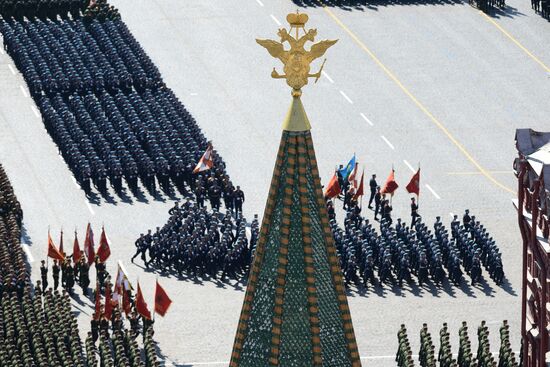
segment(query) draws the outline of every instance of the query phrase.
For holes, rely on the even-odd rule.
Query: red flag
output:
[[[381,194],[389,194],[393,195],[393,194],[398,187],[399,187],[395,179],[394,174],[395,172],[392,168],[392,170],[381,190]]]
[[[341,193],[341,189],[339,184],[338,181],[338,177],[336,171],[333,176],[330,180],[325,191],[324,196],[330,198],[331,198],[335,197]]]
[[[172,302],[171,300],[165,291],[160,285],[157,280],[156,284],[155,299],[155,312],[159,314],[160,316],[164,317],[170,306]]]
[[[100,244],[98,248],[97,255],[99,258],[100,262],[105,262],[107,260],[111,253],[109,244],[103,227],[102,226],[102,231],[100,239]]]
[[[139,283],[138,281],[137,287],[136,300],[135,304],[136,310],[139,314],[146,318],[150,320],[151,318],[151,314],[145,301],[140,287]]]
[[[363,170],[359,186],[355,194],[354,198],[356,199],[359,197],[364,195],[364,170]]]
[[[48,245],[47,256],[53,259],[54,259],[62,261],[64,260],[64,256],[59,251],[54,244],[49,232],[48,233]]]
[[[95,304],[95,313],[94,318],[95,320],[99,320],[101,316],[101,296],[99,287],[99,283],[96,282]]]
[[[75,236],[73,244],[73,260],[75,264],[79,263],[79,261],[82,256],[82,252],[81,252],[77,236],[77,232],[75,230]]]
[[[64,251],[63,250],[63,231],[61,230],[60,238],[59,251],[62,255]]]
[[[420,176],[420,167],[418,170],[413,176],[410,181],[407,185],[406,188],[409,193],[413,193],[419,196],[419,192],[420,184],[419,186]]]
[[[201,158],[193,171],[193,173],[197,173],[205,171],[211,169],[213,166],[212,151],[214,150],[210,142],[205,152]]]
[[[110,320],[111,320],[112,313],[113,309],[113,306],[111,298],[111,286],[109,285],[105,287],[105,306],[104,315],[105,319]]]
[[[86,231],[86,235],[84,245],[84,251],[86,255],[88,260],[88,264],[90,265],[94,262],[95,258],[95,252],[94,245],[93,232],[91,228],[90,223],[88,223]]]

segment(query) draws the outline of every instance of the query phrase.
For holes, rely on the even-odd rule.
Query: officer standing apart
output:
[[[234,199],[235,209],[236,213],[240,213],[242,216],[242,206],[245,200],[244,192],[240,189],[240,186],[237,186],[235,191],[234,192]]]
[[[369,209],[372,209],[372,202],[375,198],[376,193],[377,191],[378,185],[376,181],[376,174],[373,174],[372,177],[369,182],[370,192],[370,196],[368,206]]]

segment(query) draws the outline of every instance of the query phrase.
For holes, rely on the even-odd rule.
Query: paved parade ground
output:
[[[550,24],[531,9],[528,0],[507,0],[507,8],[487,16],[462,1],[345,2],[352,6],[303,6],[299,0],[111,0],[138,41],[159,68],[168,87],[172,88],[224,159],[233,181],[245,191],[244,215],[249,219],[263,213],[281,132],[281,125],[291,100],[288,86],[269,77],[273,66],[282,67],[255,42],[255,38],[276,38],[276,28],[286,26],[285,15],[299,8],[310,16],[309,27],[319,28],[318,39],[339,39],[328,53],[323,75],[316,85],[304,88],[302,100],[309,117],[322,181],[326,185],[336,164],[345,164],[355,152],[368,177],[375,172],[382,183],[394,165],[400,188],[393,198],[394,216],[409,222],[409,196],[403,188],[420,163],[422,170],[420,213],[430,226],[439,215],[448,228],[453,213],[461,216],[467,208],[484,224],[502,250],[506,281],[499,287],[486,275],[481,285],[473,287],[464,282],[460,289],[445,282],[443,287],[410,285],[351,291],[348,296],[362,363],[379,367],[394,366],[398,326],[406,323],[415,355],[419,351],[418,330],[427,321],[437,346],[441,324],[448,321],[455,347],[458,341],[458,328],[462,320],[469,322],[472,341],[481,319],[488,320],[493,351],[498,351],[498,329],[503,319],[509,319],[514,350],[519,350],[521,275],[521,239],[512,202],[517,184],[511,166],[517,154],[514,144],[515,129],[527,127],[547,131],[550,102]],[[39,261],[45,258],[48,226],[56,234],[62,227],[69,235],[76,227],[82,235],[89,220],[98,236],[103,224],[110,238],[112,255],[108,268],[113,274],[118,259],[124,264],[132,282],[139,280],[150,305],[156,277],[175,301],[166,317],[155,319],[155,337],[167,366],[227,366],[244,295],[244,285],[187,279],[145,270],[141,262],[130,263],[139,234],[164,224],[175,197],[90,199],[80,189],[40,119],[40,115],[10,57],[0,50],[0,158],[24,210],[24,247],[31,262],[34,279],[39,279]],[[81,330],[88,331],[93,302],[77,291],[74,305],[81,314]]]

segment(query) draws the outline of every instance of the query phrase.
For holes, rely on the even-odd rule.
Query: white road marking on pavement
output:
[[[395,147],[393,145],[385,136],[381,135],[381,137],[392,150],[395,150]]]
[[[322,74],[330,81],[328,82],[334,83],[333,79],[324,71],[322,71]]]
[[[369,123],[370,126],[373,126],[373,123],[369,120],[371,119],[368,119],[364,113],[360,113],[361,117],[368,123]]]
[[[272,14],[270,15],[271,17],[278,26],[281,26],[281,24],[279,20]]]
[[[23,249],[27,256],[29,263],[33,263],[35,261],[33,256],[32,255],[28,244],[21,243],[23,244],[21,244],[23,248]]]
[[[259,5],[263,7],[265,5],[261,2],[263,1],[257,0],[256,0]]]
[[[79,186],[77,181],[73,175],[71,178],[76,188],[77,187],[79,190],[80,188],[80,186]]]
[[[88,207],[89,210],[92,215],[95,215],[95,213],[90,204],[87,200],[85,202],[87,207]]]
[[[425,183],[425,187],[438,199],[441,199],[441,197],[432,189],[430,185],[426,184]]]
[[[416,171],[412,166],[407,160],[403,160],[403,161],[411,171],[411,172],[416,173]]]
[[[35,106],[31,106],[31,108],[33,112],[37,118],[40,118],[40,114],[36,107]]]
[[[341,89],[340,91],[341,95],[351,104],[353,104],[353,102]]]
[[[25,88],[21,85],[19,86],[21,91],[22,91],[23,95],[28,98],[29,96],[29,95]]]
[[[8,67],[13,75],[17,74],[16,73],[12,65],[10,64],[8,64]]]
[[[195,96],[199,94],[195,92],[194,92],[189,94],[192,96]]]
[[[4,55],[5,53],[3,49],[1,47],[0,49],[0,54]]]
[[[451,218],[454,218],[454,214],[452,212],[448,213],[450,214]]]

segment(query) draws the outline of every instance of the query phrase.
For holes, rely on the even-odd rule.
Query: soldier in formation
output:
[[[479,282],[481,275],[481,266],[485,266],[495,283],[500,284],[504,275],[498,248],[484,227],[473,216],[467,227],[459,223],[455,218],[451,224],[451,233],[437,216],[432,228],[428,227],[420,217],[416,217],[415,227],[410,227],[398,217],[395,227],[386,218],[380,221],[379,232],[369,221],[354,210],[347,210],[343,229],[338,224],[333,215],[329,222],[332,230],[344,277],[347,285],[360,282],[365,286],[376,283],[375,271],[378,270],[378,280],[383,283],[392,280],[401,286],[404,282],[411,283],[414,275],[421,286],[430,280],[438,286],[446,277],[456,286],[460,286],[463,279],[463,268],[470,276],[474,285]],[[327,208],[330,212],[334,205],[332,200],[327,200]]]
[[[550,20],[550,1],[546,0],[531,0],[531,4],[536,13],[538,13],[544,18],[548,20]]]
[[[502,9],[506,7],[505,0],[469,0],[469,4],[473,6],[486,13],[493,9]]]
[[[458,353],[453,355],[450,339],[450,334],[447,323],[444,323],[440,331],[439,343],[440,345],[438,354],[436,359],[435,352],[435,347],[428,329],[427,324],[423,324],[420,333],[420,348],[418,356],[418,360],[421,367],[518,367],[519,365],[512,350],[509,337],[509,327],[508,323],[505,319],[500,329],[500,348],[498,353],[498,357],[495,358],[496,353],[492,353],[490,349],[489,338],[489,331],[485,321],[482,321],[477,330],[478,346],[477,351],[473,349],[469,336],[468,325],[464,320],[458,330]],[[398,351],[396,357],[397,366],[411,366],[414,364],[407,364],[407,356],[411,354],[410,349],[410,345],[407,338],[405,325],[401,325],[398,334]]]
[[[398,367],[414,367],[414,362],[412,357],[412,353],[409,341],[408,339],[406,327],[402,324],[400,329],[397,334],[398,340],[398,349],[395,360]]]
[[[80,17],[81,12],[85,10],[91,0],[0,0],[0,14],[4,17],[13,17],[21,20],[25,17],[29,18],[37,17],[43,19],[48,18],[53,19],[57,19],[57,15],[63,18],[68,18],[70,14],[72,18]]]
[[[432,340],[431,335],[428,330],[428,326],[424,323],[420,332],[420,341],[419,362],[421,367],[436,367],[435,347]]]
[[[235,217],[228,211],[225,215],[221,215],[217,210],[210,212],[187,199],[182,205],[176,204],[169,212],[170,216],[168,221],[162,228],[158,227],[154,233],[150,229],[147,235],[142,234],[136,242],[136,253],[132,259],[140,255],[146,267],[152,266],[159,269],[168,269],[181,275],[186,274],[196,277],[208,276],[216,280],[219,275],[223,281],[227,277],[239,280],[247,275],[252,255],[259,237],[259,225],[257,215],[251,225],[251,237],[249,241],[246,232],[247,221],[239,214]]]
[[[174,189],[184,194],[195,192],[199,205],[209,200],[213,208],[221,208],[222,198],[227,209],[241,213],[245,195],[239,188],[235,189],[225,169],[225,164],[215,149],[212,153],[213,167],[205,172],[193,173],[195,167],[208,146],[208,142],[199,126],[172,91],[164,83],[159,71],[124,24],[119,19],[118,12],[102,0],[31,0],[21,1],[1,0],[3,14],[12,14],[10,3],[41,4],[30,8],[56,9],[54,13],[58,15],[63,4],[73,3],[78,6],[78,12],[84,12],[84,21],[77,16],[69,25],[64,22],[53,22],[34,15],[42,14],[42,9],[35,12],[25,11],[27,21],[7,16],[0,20],[0,32],[3,36],[5,48],[26,80],[30,92],[40,110],[45,126],[81,187],[90,195],[94,188],[104,196],[109,196],[109,186],[122,197],[125,191],[124,182],[133,194],[141,195],[139,181],[152,195],[157,195],[157,184],[164,193],[171,194]]]
[[[92,329],[85,343],[81,340],[76,315],[72,312],[69,291],[71,287],[71,275],[74,271],[73,267],[64,263],[58,266],[57,284],[59,285],[59,273],[63,272],[62,281],[63,290],[55,290],[48,286],[47,265],[43,261],[41,268],[41,281],[37,281],[34,290],[31,284],[24,252],[20,243],[22,214],[21,208],[3,169],[0,164],[0,315],[0,366],[20,367],[37,366],[67,366],[76,367],[95,366],[148,367],[159,366],[152,338],[152,329],[144,336],[143,345],[145,360],[141,360],[141,352],[135,340],[127,337],[126,331],[120,322],[120,314],[115,319],[116,328],[111,337],[101,337],[100,350],[104,353],[98,353],[96,345],[100,332],[99,321]]]

